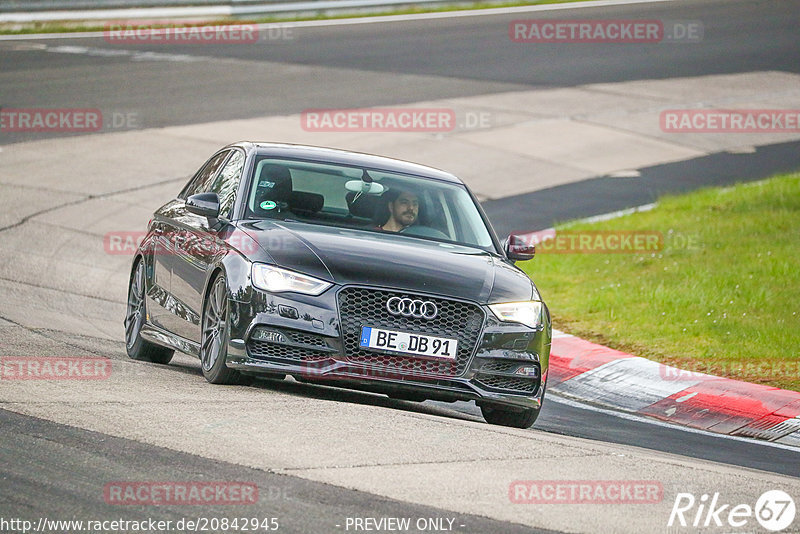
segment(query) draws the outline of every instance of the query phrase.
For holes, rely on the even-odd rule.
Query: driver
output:
[[[404,190],[389,190],[384,195],[388,200],[387,208],[389,213],[388,220],[378,228],[385,231],[398,232],[414,224],[418,220],[419,212],[419,198],[415,193]]]

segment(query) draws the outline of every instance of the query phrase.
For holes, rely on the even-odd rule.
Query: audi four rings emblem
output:
[[[436,317],[438,313],[438,309],[434,302],[425,301],[408,298],[395,297],[390,298],[385,305],[388,312],[395,315],[399,315],[407,317],[422,318],[430,320]]]

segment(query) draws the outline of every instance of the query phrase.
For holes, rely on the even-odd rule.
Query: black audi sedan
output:
[[[213,384],[242,384],[259,375],[371,391],[406,400],[475,401],[489,423],[525,428],[532,426],[541,409],[547,378],[551,336],[550,314],[533,282],[513,262],[533,258],[533,246],[514,234],[500,243],[475,197],[458,178],[440,170],[384,157],[310,146],[242,142],[220,149],[196,173],[177,196],[155,212],[132,263],[125,325],[127,353],[131,358],[167,364],[175,349],[199,357],[204,377]]]

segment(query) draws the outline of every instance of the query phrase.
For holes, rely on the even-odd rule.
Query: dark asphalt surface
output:
[[[624,419],[605,413],[600,413],[590,407],[580,408],[560,403],[556,400],[548,403],[537,421],[536,426],[540,430],[601,441],[635,446],[694,458],[800,477],[800,450],[788,450],[776,448],[757,442],[733,441],[725,437],[691,432],[629,419]]]
[[[590,406],[577,406],[573,403],[567,404],[556,396],[548,393],[543,409],[534,426],[535,430],[611,443],[634,446],[667,453],[792,476],[800,478],[800,449],[789,450],[750,440],[732,440],[727,437],[695,432],[677,427],[650,423],[646,418],[625,418],[599,411]],[[461,402],[451,404],[428,401],[423,406],[457,411],[480,419],[480,410],[472,404]]]
[[[103,38],[0,42],[0,105],[7,107],[99,107],[105,114],[137,112],[141,128],[298,113],[305,109],[378,106],[542,87],[565,87],[594,83],[775,70],[800,73],[800,0],[713,0],[701,1],[685,1],[531,13],[292,29],[287,38],[263,39],[254,44],[146,45],[108,43]],[[705,29],[700,43],[610,44],[522,44],[509,41],[508,24],[515,19],[554,19],[658,19],[664,21],[699,21]],[[89,47],[89,53],[60,53],[31,49],[30,45]],[[209,57],[195,62],[167,61],[169,54]],[[0,135],[0,144],[35,138],[31,135]],[[125,55],[126,51],[153,52],[155,57]]]
[[[293,30],[293,39],[262,42],[255,45],[207,45],[200,47],[113,45],[99,39],[0,42],[0,105],[7,107],[83,107],[137,114],[142,128],[295,113],[311,107],[364,107],[544,87],[769,70],[800,72],[800,1],[711,0],[543,13]],[[153,510],[114,507],[103,504],[100,481],[148,479],[158,472],[160,479],[238,479],[256,482],[266,496],[273,487],[286,496],[255,505],[253,515],[280,517],[282,530],[292,532],[324,532],[347,516],[443,516],[444,512],[299,479],[271,474],[68,427],[0,410],[0,510],[14,510],[19,517],[38,517],[45,513],[67,517],[153,517]],[[640,178],[599,178],[484,204],[499,232],[545,228],[558,222],[652,202],[660,194],[760,178],[800,167],[798,142],[759,148],[754,154],[723,154],[644,169]],[[641,447],[800,477],[800,453],[750,443],[681,432],[552,402],[546,404],[536,429]],[[603,45],[520,45],[508,41],[508,22],[520,18],[648,18],[701,21],[705,28],[703,44]],[[522,532],[530,529],[470,516],[458,516],[471,532]],[[208,57],[196,62],[166,61],[129,55],[97,55],[123,49]],[[54,53],[31,45],[91,47],[98,53]],[[35,134],[0,134],[0,146],[41,137]],[[165,519],[191,516],[191,507],[159,508]],[[438,412],[450,407],[428,403],[416,409]],[[203,508],[200,515],[222,517],[229,512]]]

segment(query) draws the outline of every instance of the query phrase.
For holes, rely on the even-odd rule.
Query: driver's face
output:
[[[407,192],[403,192],[390,205],[392,215],[396,221],[405,226],[409,226],[417,220],[419,209],[419,202],[416,194]]]

